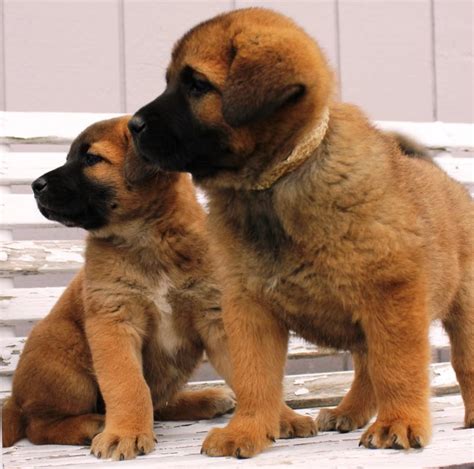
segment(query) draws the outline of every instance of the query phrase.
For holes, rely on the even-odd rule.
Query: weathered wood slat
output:
[[[0,326],[14,326],[26,323],[34,323],[41,319],[49,312],[64,290],[64,287],[44,287],[40,288],[21,288],[3,289],[0,293]]]
[[[9,392],[11,385],[11,379],[16,368],[21,353],[26,341],[26,337],[13,337],[9,338],[0,338],[0,393]]]
[[[25,143],[69,143],[87,126],[99,120],[120,116],[120,114],[72,113],[1,112],[0,112],[0,144]],[[375,124],[381,129],[401,131],[418,139],[423,143],[431,148],[439,148],[446,149],[453,148],[470,150],[474,149],[474,124],[464,123],[376,121]]]
[[[467,186],[472,194],[474,191],[474,157],[471,156],[467,157],[453,157],[448,153],[443,153],[434,158],[437,164],[453,178]]]
[[[23,350],[27,337],[10,337],[8,338],[0,338],[0,377],[3,379],[12,376],[16,368],[18,361],[20,355]],[[2,388],[3,391],[3,385]]]
[[[421,122],[395,121],[376,121],[375,125],[382,130],[395,131],[399,132],[416,139],[431,149],[447,150],[456,149],[464,151],[472,151],[474,148],[474,124],[470,123]]]
[[[273,447],[252,459],[242,461],[231,458],[211,458],[199,454],[203,439],[211,428],[224,426],[230,420],[230,415],[207,421],[179,422],[155,422],[155,431],[158,441],[155,451],[134,461],[126,462],[98,461],[89,454],[91,448],[84,446],[47,445],[39,446],[33,445],[26,440],[21,440],[15,447],[3,449],[3,460],[6,469],[31,469],[44,468],[79,469],[98,467],[105,469],[115,469],[119,466],[147,468],[165,468],[188,469],[194,467],[203,469],[212,468],[265,468],[280,469],[284,468],[307,469],[312,467],[329,468],[351,468],[384,469],[449,467],[466,468],[471,467],[474,460],[473,447],[473,430],[459,430],[464,411],[461,398],[457,395],[431,398],[431,404],[433,419],[433,440],[423,451],[369,450],[357,446],[363,430],[342,434],[331,432],[322,432],[315,437],[304,439],[277,440]],[[299,409],[299,413],[315,417],[320,409]]]
[[[0,185],[29,185],[35,179],[44,173],[64,164],[66,157],[66,152],[37,152],[35,153],[29,152],[0,153]]]
[[[20,143],[37,144],[69,144],[86,127],[97,121],[120,116],[120,114],[78,113],[63,113],[15,112],[0,112],[0,144],[16,144]]]
[[[0,198],[0,217],[2,229],[48,228],[62,227],[59,223],[48,220],[40,213],[35,200],[32,194],[2,194]]]
[[[11,277],[19,275],[37,275],[43,273],[63,273],[76,271],[83,265],[83,254],[84,243],[80,241],[12,241],[0,244],[0,260],[2,261],[0,273],[0,278]]]

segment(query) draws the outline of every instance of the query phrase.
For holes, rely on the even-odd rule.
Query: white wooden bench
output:
[[[36,177],[62,164],[65,159],[65,148],[80,131],[95,121],[116,116],[111,114],[13,113],[2,112],[0,118],[0,400],[10,393],[12,376],[28,332],[35,323],[46,315],[63,290],[67,280],[82,265],[83,233],[79,230],[69,230],[43,218],[37,209],[29,185]],[[350,358],[347,353],[319,348],[293,336],[290,343],[285,391],[287,400],[291,406],[315,413],[313,408],[337,404],[350,386],[352,373]],[[381,128],[401,131],[419,140],[437,152],[436,160],[450,175],[464,183],[474,195],[474,124],[379,122]],[[433,394],[440,397],[434,401],[444,419],[440,429],[452,436],[451,420],[458,428],[462,421],[462,407],[453,370],[447,361],[449,357],[449,342],[438,324],[431,328],[433,360],[431,367]],[[33,447],[23,440],[15,447],[4,451],[5,467],[44,467],[50,464],[59,467],[73,467],[80,462],[92,464],[84,448],[60,447]],[[209,460],[199,456],[198,446],[208,428],[217,422],[187,424],[193,430],[178,438],[174,448],[172,435],[183,430],[182,424],[159,423],[157,433],[166,433],[169,443],[142,460],[142,464],[149,463],[150,467],[176,453],[180,455],[175,467],[198,463],[201,468]],[[367,464],[367,453],[350,453],[358,447],[355,442],[360,435],[357,431],[348,437],[334,434],[311,440],[298,440],[278,444],[279,460],[283,455],[293,464],[303,463],[310,453],[315,452],[324,441],[330,446],[338,442],[345,445],[351,465],[355,465],[354,454]],[[202,381],[191,383],[192,387],[223,383],[207,379],[216,377],[209,368],[202,368],[195,377]],[[473,454],[468,458],[458,458],[451,442],[440,456],[448,463],[474,460]],[[471,454],[474,447],[472,431],[458,433],[455,440],[464,442],[468,451],[471,437]],[[258,459],[263,464],[275,464],[269,453]],[[78,239],[57,239],[72,234]],[[323,451],[330,460],[327,448]],[[446,459],[448,453],[453,457]]]

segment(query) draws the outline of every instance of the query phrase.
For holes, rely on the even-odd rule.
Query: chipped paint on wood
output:
[[[36,275],[40,273],[46,273],[69,272],[78,270],[83,264],[83,258],[84,242],[77,241],[51,241],[14,241],[2,243],[0,249],[0,255],[5,258],[2,264],[0,272],[0,277],[5,278],[12,277],[18,275]]]

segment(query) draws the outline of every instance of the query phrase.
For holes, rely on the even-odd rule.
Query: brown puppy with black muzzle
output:
[[[200,361],[205,350],[212,364],[226,379],[230,377],[229,360],[220,310],[220,294],[213,277],[208,255],[208,241],[204,226],[205,214],[197,199],[189,175],[169,174],[145,167],[135,153],[127,126],[129,117],[95,123],[79,135],[72,145],[65,165],[42,176],[32,184],[40,211],[47,217],[70,226],[81,226],[90,231],[87,241],[84,266],[65,291],[49,315],[34,328],[27,341],[14,376],[12,394],[3,408],[3,445],[8,447],[24,436],[36,444],[92,444],[92,453],[100,458],[127,459],[152,451],[155,446],[153,418],[168,420],[190,420],[211,418],[231,410],[236,402],[230,389],[180,390]]]
[[[233,380],[238,402],[236,414],[226,428],[211,430],[202,447],[206,455],[250,457],[265,449],[278,434],[282,394],[282,381],[289,329],[317,344],[351,350],[354,358],[355,378],[351,390],[336,409],[322,411],[317,419],[321,429],[347,431],[364,426],[377,411],[377,420],[364,433],[360,443],[369,448],[404,448],[425,446],[430,439],[428,327],[431,319],[441,318],[451,340],[453,361],[465,404],[465,426],[474,426],[473,204],[467,191],[431,162],[403,155],[393,139],[375,129],[357,107],[332,102],[333,76],[320,49],[304,31],[287,18],[272,11],[257,8],[234,11],[214,18],[191,29],[175,46],[167,73],[167,88],[161,96],[137,112],[129,124],[142,156],[168,170],[189,171],[209,195],[211,246],[219,257],[223,289],[223,316],[233,364]]]

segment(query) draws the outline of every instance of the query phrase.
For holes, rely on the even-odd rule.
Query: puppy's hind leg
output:
[[[104,426],[105,419],[104,415],[90,413],[81,415],[73,416],[39,417],[30,417],[26,430],[26,434],[28,438],[33,444],[39,444],[90,445],[94,436],[101,432]]]
[[[330,431],[335,430],[344,433],[349,432],[364,427],[377,410],[376,398],[372,383],[370,379],[368,368],[368,357],[366,353],[353,353],[352,355],[354,364],[355,376],[354,380],[349,391],[338,406],[334,409],[322,409],[317,418],[317,423],[320,431]]]
[[[460,386],[465,408],[465,417],[464,424],[466,428],[474,428],[474,299],[473,295],[474,277],[474,273],[460,290],[447,316],[443,320],[443,324],[449,336],[451,344],[451,360]]]
[[[211,419],[229,412],[235,408],[236,399],[233,393],[229,388],[206,388],[201,390],[191,391],[181,391],[164,407],[155,409],[154,416],[155,420],[192,420]]]
[[[430,438],[431,431],[429,407],[429,378],[428,369],[430,354],[428,335],[429,325],[429,315],[427,309],[426,287],[423,279],[407,283],[383,286],[383,295],[369,305],[363,313],[361,322],[367,339],[369,373],[376,397],[378,410],[377,420],[363,433],[360,444],[370,448],[389,448],[398,449],[419,448],[426,445]]]

